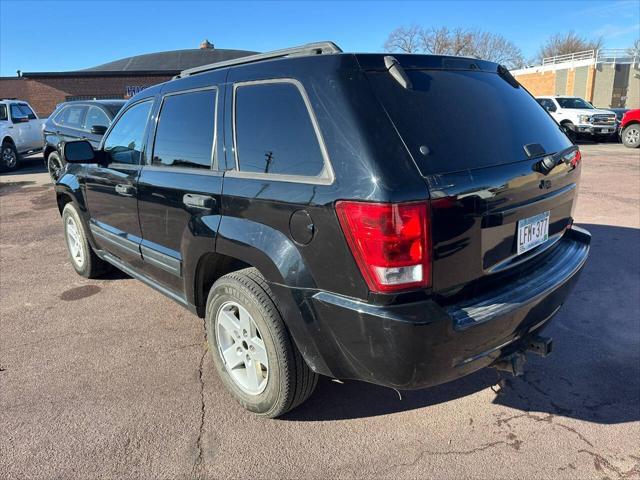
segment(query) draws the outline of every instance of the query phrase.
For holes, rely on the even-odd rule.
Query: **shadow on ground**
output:
[[[285,416],[283,420],[302,421],[333,420],[374,416],[427,407],[461,398],[496,385],[503,378],[493,402],[526,412],[539,412],[607,424],[640,421],[640,317],[637,312],[640,301],[640,230],[602,225],[580,225],[591,231],[593,237],[590,258],[571,296],[544,334],[554,338],[554,353],[545,359],[529,355],[523,377],[501,377],[495,370],[485,369],[459,380],[432,388],[417,391],[401,392],[402,400],[395,390],[359,382],[336,383],[321,377],[317,390],[310,400]]]

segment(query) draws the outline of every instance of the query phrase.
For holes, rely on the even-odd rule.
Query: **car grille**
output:
[[[610,126],[615,125],[615,121],[616,119],[615,114],[596,114],[591,117],[593,125],[605,125]]]

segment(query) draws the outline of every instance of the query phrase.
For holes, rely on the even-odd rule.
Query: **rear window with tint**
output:
[[[322,174],[324,167],[324,160],[309,112],[300,91],[293,83],[283,81],[238,86],[236,91],[235,108],[235,122],[236,150],[240,170],[244,172],[264,173],[314,177]]]
[[[406,70],[414,88],[405,90],[388,72],[368,72],[374,91],[386,109],[413,156],[422,174],[426,175],[492,166],[526,160],[524,145],[535,143],[541,144],[547,153],[557,152],[571,145],[556,123],[522,87],[514,88],[497,74],[482,71],[424,70]],[[427,147],[429,153],[425,156],[420,150],[421,145]]]

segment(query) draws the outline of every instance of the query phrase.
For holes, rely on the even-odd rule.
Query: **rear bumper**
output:
[[[400,389],[413,389],[440,384],[468,374],[489,365],[506,352],[517,348],[531,332],[539,332],[560,308],[573,287],[588,255],[591,234],[579,228],[567,231],[555,248],[523,275],[485,294],[459,304],[443,307],[431,300],[399,305],[377,306],[326,292],[295,291],[288,289],[303,312],[304,328],[292,328],[296,343],[310,365],[319,373],[342,379],[356,379]]]

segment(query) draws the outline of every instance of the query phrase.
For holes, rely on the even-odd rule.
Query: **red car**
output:
[[[620,137],[622,142],[626,147],[633,148],[640,147],[640,109],[634,109],[626,112],[621,120],[620,129]]]

